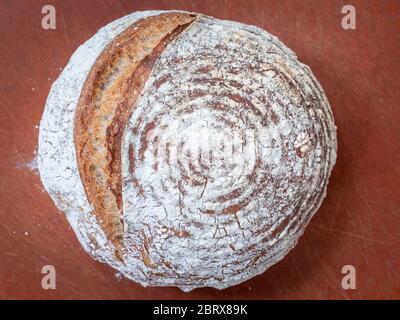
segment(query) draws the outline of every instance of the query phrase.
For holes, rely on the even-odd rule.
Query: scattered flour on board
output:
[[[37,152],[35,149],[34,153],[34,157],[29,160],[17,160],[16,163],[16,168],[22,170],[27,169],[38,175],[39,175],[38,162]]]

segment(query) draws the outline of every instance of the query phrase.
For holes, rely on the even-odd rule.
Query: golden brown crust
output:
[[[78,167],[88,200],[93,206],[95,215],[105,233],[118,250],[123,234],[123,225],[121,209],[122,205],[121,191],[121,141],[127,120],[134,105],[158,57],[169,43],[175,38],[196,18],[192,15],[183,13],[166,13],[139,20],[112,41],[97,59],[83,87],[77,108],[74,131]]]

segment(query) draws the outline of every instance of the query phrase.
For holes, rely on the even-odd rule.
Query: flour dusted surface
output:
[[[60,77],[53,85],[40,126],[39,167],[43,184],[61,211],[65,212],[81,243],[92,256],[111,265],[124,275],[144,285],[177,286],[185,290],[206,286],[224,288],[244,281],[262,272],[281,259],[294,246],[325,196],[328,179],[336,158],[336,130],[330,108],[322,89],[308,68],[297,61],[295,54],[274,37],[255,27],[201,16],[165,49],[157,61],[128,122],[122,145],[123,208],[125,225],[123,262],[115,258],[112,245],[92,215],[78,172],[73,135],[74,114],[81,89],[93,63],[106,45],[117,35],[138,19],[157,12],[133,14],[116,21],[102,29],[76,52]]]

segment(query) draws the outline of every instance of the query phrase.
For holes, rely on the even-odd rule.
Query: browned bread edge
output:
[[[96,60],[84,84],[78,104],[75,117],[74,134],[77,160],[79,171],[88,200],[93,207],[93,212],[106,235],[116,248],[116,256],[121,259],[120,252],[124,229],[122,217],[122,208],[121,153],[121,141],[130,113],[144,86],[158,57],[171,42],[193,22],[196,16],[184,13],[165,13],[142,19],[133,24],[113,40],[104,50]]]

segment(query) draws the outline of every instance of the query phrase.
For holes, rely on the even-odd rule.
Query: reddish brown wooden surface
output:
[[[183,299],[218,298],[285,299],[400,298],[400,43],[400,1],[318,1],[314,0],[258,1],[208,1],[52,0],[0,0],[0,287],[0,298],[107,298],[148,299],[179,298]],[[26,167],[33,158],[37,143],[37,128],[51,83],[56,79],[76,48],[106,23],[136,10],[173,8],[200,12],[224,19],[229,19],[259,26],[276,35],[297,53],[300,60],[309,65],[323,86],[331,103],[338,129],[339,155],[328,190],[328,196],[297,246],[287,257],[264,274],[238,286],[224,290],[199,289],[187,294],[175,288],[144,288],[126,279],[118,280],[111,268],[95,261],[84,252],[67,222],[43,190],[37,174]],[[41,28],[41,6],[52,3],[57,9],[57,29],[49,32]],[[57,290],[46,291],[41,288],[41,267],[47,264],[55,265],[57,273]],[[341,7],[350,2],[357,9],[357,30],[341,29]],[[341,267],[348,264],[355,265],[357,272],[357,290],[341,289]]]

